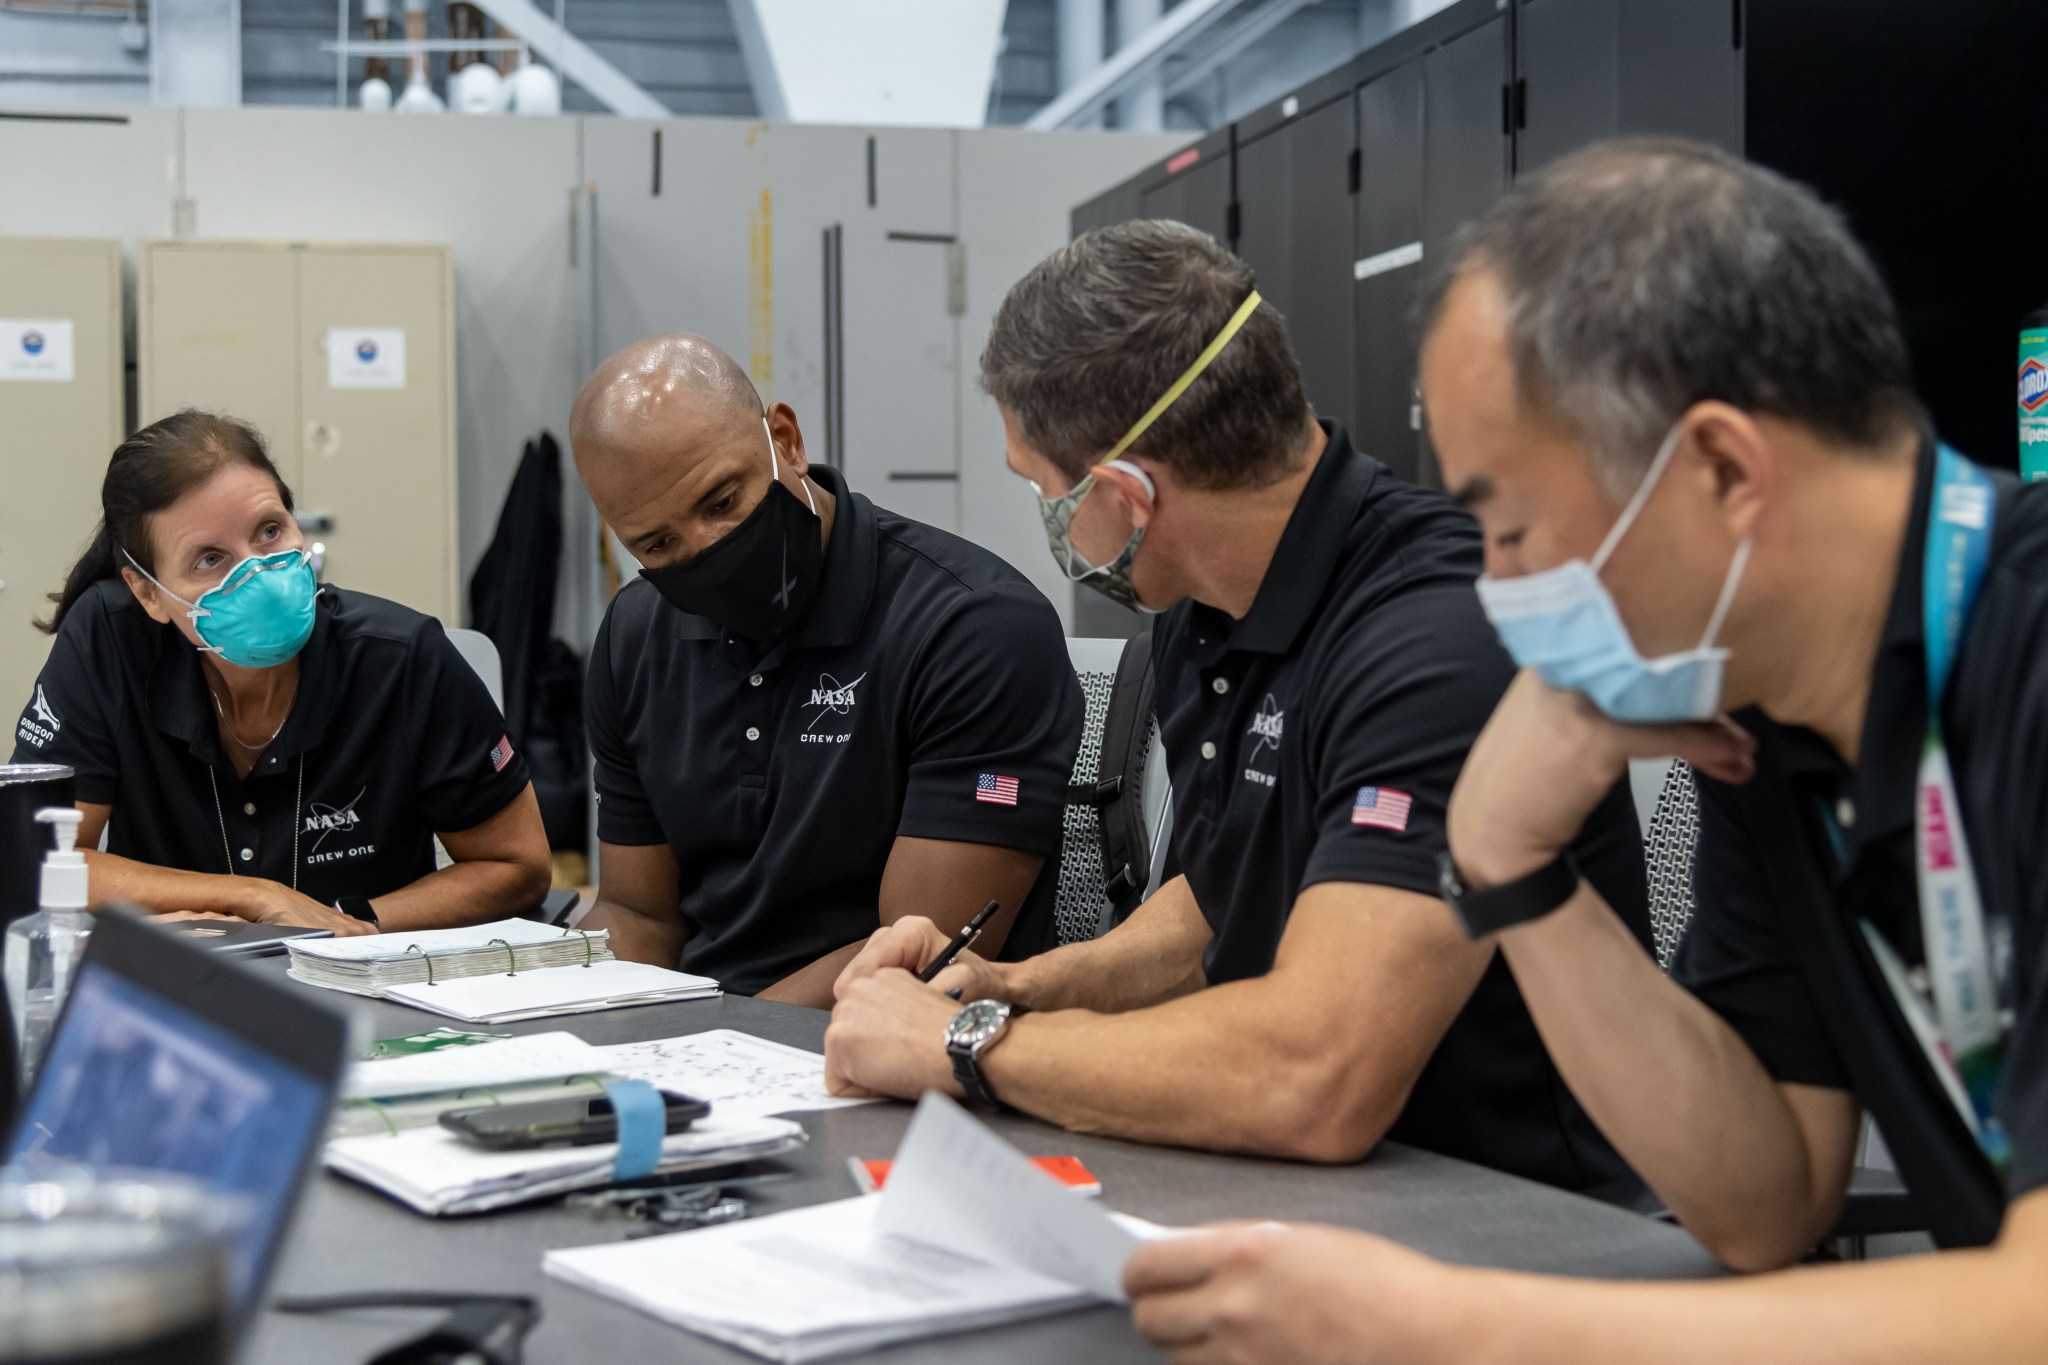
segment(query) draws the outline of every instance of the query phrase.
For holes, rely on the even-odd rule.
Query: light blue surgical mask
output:
[[[274,668],[296,656],[309,640],[315,621],[315,601],[319,588],[307,552],[297,549],[243,559],[194,603],[177,596],[154,577],[123,549],[122,554],[136,571],[175,601],[186,607],[205,652],[218,653],[226,662],[248,669]]]
[[[1477,585],[1482,605],[1516,664],[1534,670],[1551,686],[1584,694],[1613,720],[1639,724],[1704,721],[1719,713],[1727,651],[1713,644],[1731,606],[1751,549],[1748,537],[1738,545],[1701,642],[1693,649],[1646,660],[1638,651],[1599,573],[1646,502],[1677,449],[1683,428],[1672,428],[1640,484],[1591,562],[1578,558],[1548,570],[1502,581],[1482,576]]]

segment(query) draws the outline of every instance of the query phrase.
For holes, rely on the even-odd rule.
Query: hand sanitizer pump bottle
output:
[[[83,854],[75,848],[81,813],[73,807],[50,807],[37,811],[36,820],[53,825],[56,847],[47,856],[41,872],[39,910],[8,927],[4,953],[4,974],[19,1050],[21,1089],[26,1094],[35,1076],[91,931],[88,895],[88,871]]]

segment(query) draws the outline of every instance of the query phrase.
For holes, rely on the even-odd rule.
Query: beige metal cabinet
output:
[[[98,491],[108,458],[123,433],[122,256],[118,241],[0,238],[0,430],[0,710],[10,715],[27,700],[50,643],[31,623],[49,612],[48,594],[58,589],[99,518]]]
[[[398,601],[453,624],[458,622],[452,263],[447,247],[232,243],[182,241],[144,243],[138,275],[138,420],[145,423],[187,406],[227,412],[255,424],[292,489],[309,539],[324,547],[324,580]]]

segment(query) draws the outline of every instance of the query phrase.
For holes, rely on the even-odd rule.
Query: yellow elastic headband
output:
[[[1186,370],[1103,458],[1102,463],[1114,461],[1148,430],[1150,426],[1176,402],[1215,359],[1246,323],[1262,301],[1260,293],[1254,289],[1217,335]]]

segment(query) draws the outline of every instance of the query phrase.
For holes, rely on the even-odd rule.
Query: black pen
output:
[[[954,961],[956,957],[977,939],[983,928],[999,909],[997,900],[989,900],[917,976],[920,982],[929,983]]]

